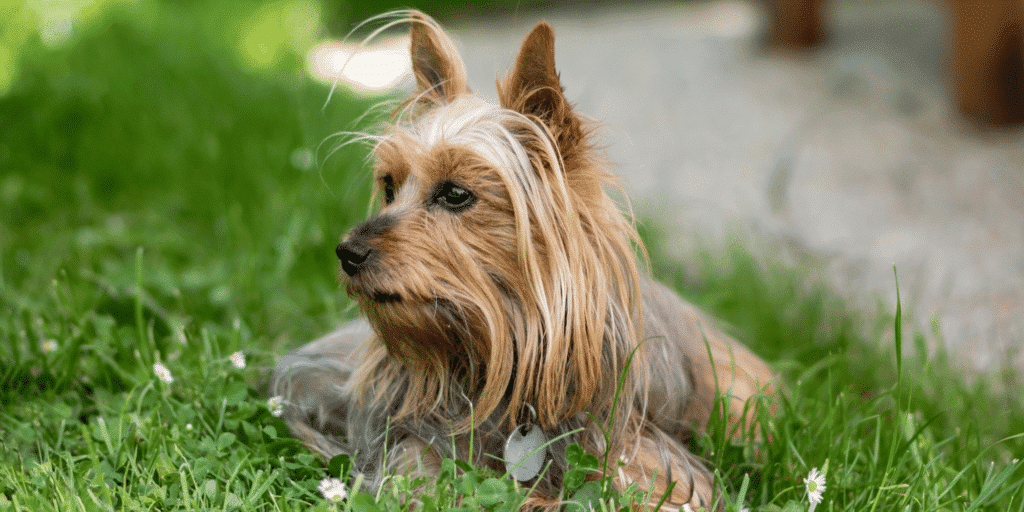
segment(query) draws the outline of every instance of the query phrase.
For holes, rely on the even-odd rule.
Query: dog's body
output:
[[[590,141],[591,131],[565,99],[554,68],[553,31],[543,22],[526,37],[512,72],[499,86],[499,104],[489,103],[469,92],[464,67],[452,41],[430,18],[417,12],[410,16],[413,66],[421,92],[397,112],[393,125],[375,139],[375,176],[385,204],[377,214],[351,230],[337,249],[347,288],[367,316],[284,357],[275,370],[271,391],[287,399],[286,420],[294,434],[323,455],[353,454],[356,469],[378,483],[389,472],[437,473],[444,457],[458,458],[504,471],[505,441],[524,424],[539,428],[552,444],[528,505],[554,506],[560,503],[565,447],[576,442],[603,461],[606,451],[616,487],[653,487],[652,503],[659,501],[672,480],[676,482],[665,506],[710,506],[714,488],[712,475],[683,443],[694,430],[705,429],[717,399],[724,394],[739,437],[752,425],[757,403],[769,403],[775,392],[771,368],[668,289],[639,274],[633,253],[639,242],[630,222],[603,190],[611,179]]]

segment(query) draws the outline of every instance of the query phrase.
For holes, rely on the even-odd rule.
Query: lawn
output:
[[[317,486],[344,462],[323,463],[290,437],[260,391],[277,356],[357,314],[338,285],[333,248],[341,234],[367,213],[370,185],[363,147],[339,147],[339,131],[373,128],[363,113],[382,98],[362,98],[318,84],[303,71],[301,51],[316,31],[284,27],[272,48],[251,45],[247,36],[295,13],[328,12],[315,2],[212,3],[194,2],[99,2],[79,12],[72,30],[58,22],[38,31],[39,13],[15,0],[0,27],[0,299],[0,510],[298,510],[504,507],[524,491],[518,485],[456,461],[420,495],[405,492],[417,483],[398,479],[385,493],[368,489],[337,505],[323,498]],[[898,304],[883,304],[882,313],[853,311],[798,268],[787,267],[736,244],[707,248],[686,272],[664,255],[655,221],[644,222],[654,273],[727,322],[733,332],[780,368],[789,387],[781,413],[763,423],[773,441],[759,449],[728,440],[722,427],[696,440],[693,448],[718,468],[728,507],[758,510],[808,510],[803,480],[812,468],[828,469],[822,511],[921,511],[1024,510],[1024,451],[1021,385],[1016,375],[968,376],[904,324]],[[628,503],[633,494],[610,495],[581,481],[568,494],[606,508]],[[169,371],[161,380],[153,369],[157,363]],[[593,464],[577,457],[581,475]]]

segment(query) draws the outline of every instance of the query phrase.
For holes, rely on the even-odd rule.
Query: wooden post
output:
[[[1024,123],[1024,0],[952,0],[952,47],[951,68],[954,91],[959,108],[968,117],[981,124],[1002,125]]]
[[[767,0],[771,26],[769,34],[769,43],[781,47],[797,49],[809,48],[820,44],[824,38],[823,0]]]

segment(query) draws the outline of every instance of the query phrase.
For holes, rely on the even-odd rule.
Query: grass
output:
[[[118,7],[77,32],[71,42],[51,50],[32,38],[24,40],[17,77],[0,101],[0,478],[0,510],[258,510],[401,509],[414,502],[424,506],[502,508],[525,492],[516,484],[453,460],[433,483],[399,479],[387,491],[357,494],[339,506],[324,500],[316,488],[323,478],[338,475],[343,459],[324,465],[290,437],[259,391],[276,356],[354,315],[336,281],[332,249],[339,234],[365,214],[369,187],[361,155],[354,147],[331,154],[331,133],[349,128],[370,103],[340,93],[324,108],[328,90],[306,79],[297,61],[282,59],[272,71],[255,72],[236,59],[230,42],[217,32],[219,18],[193,4],[147,4],[142,14]],[[782,369],[790,388],[782,412],[768,424],[773,441],[759,450],[729,440],[721,424],[694,445],[717,468],[731,506],[767,510],[806,510],[802,476],[828,463],[828,484],[820,510],[1024,510],[1024,470],[1015,462],[1024,452],[1020,385],[1012,373],[999,382],[960,375],[945,354],[926,351],[925,337],[902,328],[898,305],[885,305],[896,314],[880,317],[853,312],[824,288],[808,283],[803,271],[772,264],[742,248],[711,249],[686,274],[661,254],[660,236],[647,232],[656,274],[726,321],[736,334]],[[571,495],[613,509],[636,495],[606,496],[582,477],[597,466],[580,455]],[[153,363],[165,364],[175,379],[167,384],[154,376]],[[236,368],[228,356],[244,352],[246,367]],[[426,494],[409,494],[423,483]]]
[[[1024,417],[1016,397],[1021,387],[1016,375],[1006,374],[1001,382],[964,375],[944,351],[929,351],[924,335],[909,332],[903,324],[901,304],[891,305],[892,315],[853,312],[825,287],[807,279],[804,272],[755,256],[734,243],[724,249],[706,251],[697,258],[696,268],[686,271],[659,257],[658,237],[653,237],[654,273],[676,284],[683,294],[729,323],[734,333],[782,369],[789,387],[782,412],[766,426],[774,439],[759,457],[750,458],[745,446],[734,446],[723,434],[723,429],[700,441],[726,481],[736,490],[748,471],[752,479],[747,495],[757,497],[753,504],[770,503],[764,510],[791,509],[802,499],[802,479],[811,468],[829,464],[824,510],[1024,510],[1024,469],[1016,462],[1024,452]],[[907,336],[911,336],[913,348],[903,346]]]

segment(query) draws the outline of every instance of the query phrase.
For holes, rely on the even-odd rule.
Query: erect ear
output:
[[[462,61],[452,40],[433,19],[422,12],[414,11],[410,21],[410,30],[412,67],[420,90],[426,96],[444,103],[449,102],[459,95],[469,92],[467,75]]]
[[[546,120],[564,101],[562,90],[554,63],[554,31],[548,23],[542,21],[527,35],[522,44],[513,69],[506,78],[500,93],[502,106],[527,114],[536,115]]]
[[[533,28],[522,44],[513,69],[499,86],[499,99],[503,107],[530,116],[535,116],[545,123],[558,140],[559,148],[566,157],[582,139],[579,119],[575,116],[569,103],[564,97],[554,60],[554,31],[548,23],[542,21]]]

